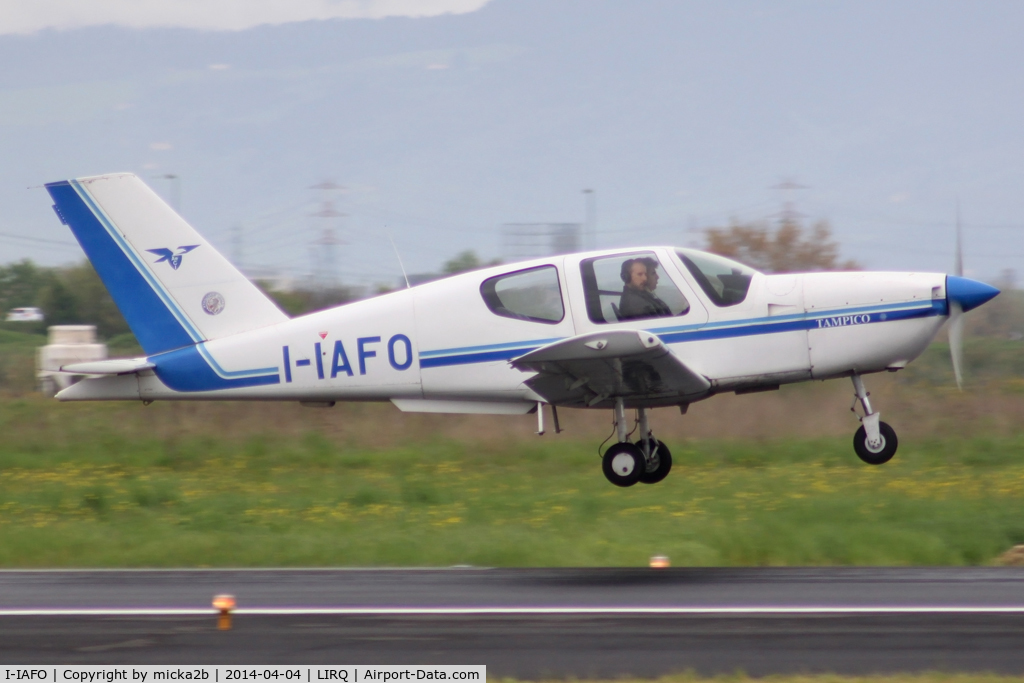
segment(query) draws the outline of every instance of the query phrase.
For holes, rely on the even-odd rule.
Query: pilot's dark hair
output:
[[[624,284],[629,284],[631,280],[631,271],[632,265],[638,261],[638,259],[628,259],[621,264],[620,276]]]
[[[648,270],[655,270],[660,264],[656,259],[649,257],[642,257],[635,260],[639,262],[643,263]]]
[[[649,257],[640,257],[633,259],[628,259],[622,263],[620,277],[625,285],[631,281],[631,268],[636,263],[642,263],[649,271],[657,268],[659,264],[656,259]]]

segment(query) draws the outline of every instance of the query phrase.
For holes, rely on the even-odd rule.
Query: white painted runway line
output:
[[[668,607],[646,606],[570,607],[276,607],[238,608],[232,611],[232,615],[330,615],[353,616],[438,616],[593,615],[705,615],[716,616],[797,615],[859,615],[1024,614],[1024,605],[996,606],[854,606],[834,605],[830,606],[680,606]],[[219,614],[214,608],[24,608],[20,609],[0,609],[0,617],[43,616],[208,616]]]

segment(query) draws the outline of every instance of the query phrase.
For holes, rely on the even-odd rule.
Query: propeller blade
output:
[[[949,297],[949,324],[948,331],[952,364],[958,390],[962,391],[963,327],[963,305],[957,300]],[[959,201],[957,201],[956,212],[956,228],[955,261],[954,265],[955,275],[959,278],[963,278],[963,261],[962,236]],[[947,281],[947,298],[948,296],[948,279]]]
[[[949,324],[948,331],[952,363],[955,377],[958,388],[962,391],[963,343],[964,318],[961,305],[955,301],[949,301]]]

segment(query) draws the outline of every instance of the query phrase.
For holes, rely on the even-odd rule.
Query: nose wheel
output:
[[[607,479],[616,486],[629,487],[639,482],[649,484],[660,482],[669,474],[672,466],[671,453],[665,444],[651,434],[646,408],[639,408],[637,424],[641,437],[636,443],[629,443],[623,399],[619,398],[616,403],[615,412],[615,422],[618,439],[617,443],[608,448],[602,458],[602,469]]]
[[[895,454],[898,446],[898,442],[896,434],[892,427],[881,420],[878,424],[879,439],[873,442],[868,438],[866,428],[862,425],[856,432],[854,438],[854,449],[859,458],[867,464],[880,465],[890,461]]]
[[[880,421],[880,413],[872,411],[869,396],[859,375],[853,375],[852,379],[856,394],[854,405],[860,401],[864,411],[864,417],[860,418],[862,425],[854,435],[854,449],[857,455],[863,462],[873,465],[881,465],[892,459],[898,449],[898,440],[894,429],[887,423]]]

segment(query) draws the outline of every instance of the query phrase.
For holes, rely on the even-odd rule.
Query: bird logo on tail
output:
[[[168,248],[149,249],[147,251],[161,257],[153,263],[168,262],[172,269],[177,270],[180,266],[184,255],[199,247],[201,245],[186,245],[177,247],[177,253]]]

